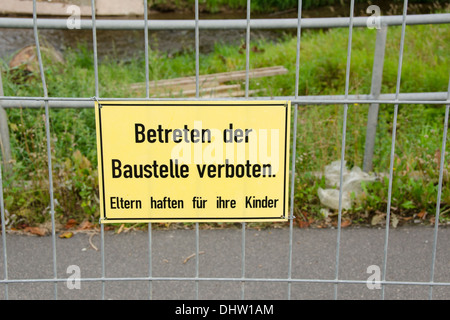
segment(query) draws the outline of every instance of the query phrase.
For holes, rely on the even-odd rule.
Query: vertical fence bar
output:
[[[148,99],[150,95],[149,84],[149,50],[148,29],[148,0],[144,0],[144,36],[145,38],[144,43],[145,49],[144,47],[145,53],[145,69],[146,83],[145,81],[146,87],[146,98]]]
[[[288,279],[291,280],[292,278],[292,264],[293,242],[293,231],[294,209],[295,181],[296,151],[297,120],[298,116],[298,106],[299,105],[295,104],[294,108],[293,132],[292,130],[293,139],[292,143],[291,176],[290,212],[289,221],[289,250]],[[297,35],[296,58],[295,85],[295,99],[298,100],[299,90],[299,79],[300,57],[301,26],[302,4],[302,0],[298,0],[298,14]],[[291,298],[291,281],[288,281],[288,300],[292,299]]]
[[[195,242],[196,246],[196,256],[195,275],[195,279],[196,277],[195,284],[195,299],[198,300],[199,298],[199,280],[198,282],[199,274],[199,223],[197,222],[195,223],[196,231],[196,238]]]
[[[381,92],[382,78],[384,61],[387,32],[387,24],[376,31],[376,39],[371,86],[371,94],[374,99],[378,99]],[[373,158],[375,141],[378,118],[379,104],[374,103],[369,106],[365,144],[363,166],[363,171],[368,172],[373,171]]]
[[[2,244],[3,250],[4,272],[4,280],[8,280],[8,268],[7,257],[6,234],[6,226],[5,211],[3,197],[3,186],[2,169],[0,164],[0,216],[2,228]],[[5,143],[4,134],[5,131],[4,127],[6,124],[6,133],[8,133],[8,146],[9,144],[9,131],[7,125],[6,113],[4,109],[0,106],[0,111],[1,113],[5,112],[4,117],[2,115],[0,120],[2,145],[6,144]],[[9,162],[7,158],[8,157],[7,152],[3,152],[2,148],[2,158],[4,165],[5,170],[9,170],[7,168],[8,164],[6,163]],[[2,71],[0,67],[0,97],[3,97],[4,95],[2,80]],[[5,299],[8,300],[8,283],[5,283]],[[11,159],[11,156],[8,158]]]
[[[98,64],[97,44],[96,23],[96,11],[95,0],[91,0],[91,12],[92,10],[91,17],[92,25],[93,45],[94,67],[95,89],[95,98],[98,99],[99,97],[99,87]],[[103,223],[100,223],[101,241],[101,261],[102,269],[101,273],[102,281],[102,299],[105,299],[105,261],[104,238],[104,227]]]
[[[196,229],[196,238],[195,242],[196,246],[196,257],[195,276],[196,280],[195,281],[195,299],[198,300],[199,298],[199,280],[198,282],[199,274],[199,224],[197,221],[195,225]]]
[[[104,227],[103,223],[100,223],[101,239],[100,238],[101,244],[101,266],[101,270],[102,288],[102,300],[105,300],[105,256],[104,236]]]
[[[249,94],[249,77],[250,57],[250,24],[251,4],[251,0],[247,0],[246,30],[246,67],[245,88],[245,97],[248,98]]]
[[[150,96],[149,81],[149,52],[148,29],[148,1],[144,0],[144,35],[145,39],[144,43],[145,47],[145,63],[146,85],[146,96],[147,100]],[[148,225],[148,237],[149,259],[149,264],[148,269],[149,277],[152,277],[152,224],[151,221]],[[152,280],[149,280],[149,300],[152,300]]]
[[[436,206],[435,220],[434,231],[434,235],[432,253],[432,257],[430,277],[430,282],[433,283],[434,281],[434,276],[436,256],[437,244],[438,228],[440,216],[440,207],[442,190],[443,178],[443,174],[445,162],[446,141],[447,137],[448,125],[449,112],[450,104],[446,105],[445,114],[444,127],[442,144],[440,160],[439,173],[439,178],[437,199]],[[433,286],[430,286],[429,291],[429,299],[432,300],[433,290]],[[450,99],[450,80],[449,80],[447,101]]]
[[[1,105],[0,101],[0,138],[2,158],[6,174],[11,171],[11,159],[12,161],[10,142],[8,123],[7,115],[5,109]],[[1,92],[0,96],[3,96],[3,92]],[[1,78],[0,80],[0,87],[1,85]]]
[[[342,198],[343,192],[342,188],[343,184],[343,173],[345,162],[346,133],[348,106],[346,102],[344,105],[343,126],[342,131],[341,152],[340,175],[340,182],[338,214],[338,225],[337,238],[336,251],[335,274],[335,280],[338,281],[339,271],[340,245],[341,231],[342,209]],[[352,0],[350,6],[350,20],[348,41],[347,56],[346,72],[345,85],[345,99],[347,99],[349,92],[349,83],[351,59],[352,37],[353,27],[354,5],[354,0]],[[335,282],[334,289],[334,298],[337,299],[337,288],[338,284]]]
[[[195,59],[196,89],[196,98],[199,98],[199,9],[198,0],[195,0]]]
[[[149,257],[149,264],[148,269],[149,277],[152,277],[153,274],[152,269],[152,223],[148,223],[148,237]],[[149,300],[151,300],[153,299],[152,290],[153,289],[152,284],[152,280],[149,280]]]
[[[98,100],[99,96],[99,85],[98,68],[98,64],[97,43],[96,22],[96,13],[95,0],[91,0],[91,11],[92,9],[91,17],[92,25],[93,47],[94,69],[95,92],[95,96]]]
[[[245,97],[248,98],[249,96],[249,66],[250,44],[250,20],[251,4],[251,0],[247,0],[247,5],[246,28],[246,62],[245,93]],[[246,224],[244,221],[242,224],[242,237],[241,250],[242,254],[241,267],[241,275],[242,279],[241,286],[241,299],[244,300],[245,298],[245,266],[246,254],[245,250],[246,238]]]
[[[389,238],[390,217],[391,209],[392,195],[393,173],[393,168],[395,157],[395,147],[396,135],[398,112],[398,104],[394,104],[394,113],[392,134],[391,151],[390,159],[389,178],[388,194],[387,211],[386,217],[385,240],[384,251],[382,277],[382,281],[386,281],[387,254]],[[400,46],[399,59],[397,74],[396,89],[395,100],[398,101],[400,90],[401,77],[403,57],[406,22],[407,11],[408,1],[406,0],[404,2],[402,18],[402,26]],[[384,299],[385,293],[385,287],[386,286],[382,285],[381,294],[381,298]]]
[[[241,250],[242,254],[241,265],[241,279],[242,277],[241,286],[241,300],[244,300],[245,296],[245,254],[246,234],[246,224],[244,221],[242,224],[242,235]]]
[[[199,11],[198,0],[195,0],[195,59],[196,81],[196,98],[199,98]],[[198,279],[199,275],[199,223],[197,222],[195,223],[196,233],[196,241],[195,239],[196,247],[196,259],[195,278]],[[195,282],[195,299],[198,300],[199,296],[199,283],[197,279]]]
[[[2,229],[1,227],[2,236],[3,258],[4,280],[8,280],[8,267],[7,256],[6,235],[6,226],[5,211],[3,195],[3,188],[2,169],[0,164],[0,214]],[[8,284],[6,281],[5,285],[5,289],[4,291],[5,296],[5,300],[8,300],[9,296],[8,295]]]
[[[5,172],[8,173],[11,169],[11,160],[12,158],[11,153],[10,140],[8,122],[7,115],[5,110],[2,106],[1,99],[0,102],[0,138],[2,158]],[[4,96],[2,80],[2,70],[0,66],[0,97]]]
[[[47,150],[49,178],[50,209],[52,229],[52,239],[53,261],[53,267],[54,279],[57,280],[56,253],[55,217],[54,210],[54,203],[53,180],[52,168],[51,151],[51,147],[50,126],[49,119],[50,117],[49,112],[48,99],[45,99],[45,123],[46,135],[47,145],[46,143]],[[42,59],[39,40],[37,25],[37,17],[36,0],[33,0],[33,25],[34,35],[36,47],[36,55],[37,55],[40,72],[41,79],[43,88],[44,98],[48,98],[48,93],[45,76]],[[57,298],[57,281],[54,281],[54,295],[55,301]]]

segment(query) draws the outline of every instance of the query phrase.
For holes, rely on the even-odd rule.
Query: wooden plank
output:
[[[193,83],[180,85],[178,86],[159,86],[149,87],[150,94],[169,94],[175,92],[194,90],[195,93],[196,87],[195,82]],[[215,81],[211,81],[213,82],[209,82],[202,84],[200,84],[199,89],[202,90],[208,88],[216,87],[220,86],[220,83]]]
[[[200,90],[199,91],[199,95],[202,96],[207,96],[217,94],[219,93],[224,94],[230,93],[234,91],[238,91],[241,89],[241,85],[237,84],[235,85],[221,85],[213,87],[208,88],[204,88]],[[196,89],[192,89],[194,90],[183,90],[170,92],[166,92],[155,96],[160,97],[192,97],[196,95]]]
[[[235,71],[237,72],[223,73],[213,74],[209,75],[205,75],[205,80],[210,81],[215,80],[221,82],[245,80],[246,76],[246,71]],[[285,74],[289,71],[287,69],[281,66],[276,67],[269,67],[265,68],[253,69],[249,70],[249,78],[257,78],[262,77],[280,75]]]
[[[223,98],[240,97],[244,97],[245,95],[245,91],[243,90],[232,90],[234,91],[220,92],[211,92],[207,94],[200,95],[200,97],[205,98]],[[249,96],[258,92],[262,91],[262,89],[257,89],[253,90],[249,90]],[[181,97],[183,96],[179,96],[179,98]]]
[[[199,75],[199,85],[203,87],[209,87],[211,82],[217,82],[221,83],[231,81],[245,80],[246,76],[246,70],[241,70],[237,71],[204,75]],[[149,88],[172,87],[176,87],[195,84],[196,78],[193,76],[187,77],[153,81],[149,82]],[[259,68],[249,70],[249,78],[255,78],[285,74],[289,71],[282,66],[275,66],[271,67]],[[130,89],[135,90],[145,88],[145,83],[136,83],[130,85]]]
[[[245,91],[243,90],[238,90],[240,91],[236,91],[225,93],[218,93],[211,96],[203,97],[206,98],[218,98],[237,97],[244,97],[245,95]],[[253,94],[261,91],[261,89],[256,89],[254,90],[249,90],[249,96],[251,96]]]

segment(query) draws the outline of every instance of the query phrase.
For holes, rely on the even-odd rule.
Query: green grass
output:
[[[445,106],[418,105],[406,106],[401,105],[399,109],[393,183],[392,212],[400,217],[412,217],[424,209],[430,217],[435,212],[438,176],[438,152],[441,148]],[[52,109],[50,113],[52,157],[57,219],[62,222],[72,219],[98,221],[98,188],[94,112],[90,109]],[[12,226],[41,223],[49,219],[48,174],[43,110],[21,109],[8,109],[14,164],[14,169],[4,180],[5,203]],[[299,107],[296,168],[295,213],[303,219],[323,220],[317,189],[325,186],[325,180],[316,177],[313,173],[323,171],[325,166],[340,158],[343,116],[343,105],[309,105]],[[450,71],[450,33],[447,25],[407,26],[402,73],[401,92],[447,91]],[[333,29],[326,31],[307,31],[302,33],[301,44],[299,95],[344,94],[348,29]],[[260,49],[250,54],[251,68],[282,65],[288,69],[288,75],[250,80],[250,89],[260,89],[259,96],[293,96],[295,91],[296,39],[285,33],[277,44],[267,41],[251,42]],[[94,75],[92,54],[84,45],[66,51],[64,66],[44,60],[49,95],[67,97],[94,97]],[[99,65],[100,97],[145,97],[145,92],[130,92],[128,84],[145,81],[144,61],[140,56],[125,62],[107,56]],[[368,94],[370,86],[376,30],[354,29],[351,59],[349,94]],[[349,167],[362,166],[368,105],[349,105],[346,144],[346,160]],[[195,54],[191,50],[168,59],[164,53],[152,51],[149,58],[151,80],[166,79],[195,74]],[[345,216],[354,221],[368,221],[374,215],[387,209],[388,180],[382,179],[376,182],[364,184],[363,195],[358,202]],[[200,73],[204,74],[245,69],[245,54],[239,53],[239,46],[217,45],[213,53],[200,56]],[[393,105],[381,105],[380,109],[373,171],[382,174],[388,173],[389,167],[393,112]],[[42,87],[38,74],[27,78],[18,70],[6,70],[7,61],[3,61],[3,83],[6,96],[42,96]],[[388,32],[382,93],[395,93],[401,27],[391,27]],[[447,154],[441,207],[443,212],[450,212],[449,161]]]
[[[299,1],[297,0],[251,0],[251,9],[253,13],[272,13],[277,11],[281,11],[297,9]],[[199,0],[199,5],[211,13],[215,13],[225,8],[239,11],[246,10],[247,6],[247,0]],[[302,10],[314,9],[328,6],[332,6],[336,8],[344,6],[349,7],[350,0],[302,0]],[[171,4],[177,8],[194,8],[195,0],[153,0],[153,2],[149,1],[151,6],[165,4]],[[408,4],[424,4],[447,5],[447,0],[411,0]],[[403,0],[392,0],[391,3],[399,5],[403,4]]]

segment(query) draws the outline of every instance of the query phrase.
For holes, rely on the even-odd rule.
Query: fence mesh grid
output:
[[[144,281],[150,284],[149,299],[153,298],[152,281],[186,281],[195,283],[195,298],[199,299],[199,282],[210,281],[241,282],[241,298],[245,300],[245,284],[252,282],[269,282],[286,284],[286,298],[291,299],[291,284],[296,283],[325,283],[334,285],[334,297],[338,299],[338,284],[365,284],[366,280],[351,280],[339,278],[342,217],[342,189],[339,194],[339,203],[334,273],[335,277],[331,279],[308,279],[292,277],[294,201],[297,135],[298,107],[302,105],[315,104],[337,104],[343,106],[343,115],[341,149],[341,159],[345,159],[348,111],[350,105],[355,103],[366,104],[373,103],[394,105],[389,176],[388,204],[385,221],[390,221],[396,140],[397,121],[399,105],[412,105],[427,104],[446,105],[442,144],[440,155],[439,180],[436,201],[436,215],[434,227],[432,253],[429,280],[425,282],[411,281],[386,281],[388,258],[390,224],[386,222],[381,286],[381,298],[385,297],[385,286],[390,285],[402,285],[429,286],[429,298],[433,299],[433,286],[450,286],[449,282],[434,282],[434,276],[438,236],[440,208],[450,103],[450,82],[448,91],[437,96],[421,93],[410,95],[400,93],[400,89],[407,19],[408,0],[404,0],[401,21],[401,35],[395,95],[383,95],[379,97],[349,95],[352,40],[354,25],[354,0],[350,2],[349,17],[344,23],[348,26],[348,40],[345,76],[345,91],[343,96],[319,96],[315,97],[299,96],[299,79],[301,64],[301,33],[303,25],[302,20],[302,1],[299,0],[296,26],[297,34],[295,73],[295,94],[287,99],[292,100],[293,110],[292,153],[291,164],[289,234],[288,244],[289,248],[287,276],[279,278],[254,278],[246,276],[246,223],[242,223],[241,256],[241,277],[199,277],[199,243],[200,231],[199,224],[195,223],[195,275],[191,277],[158,277],[152,275],[152,224],[148,228],[149,267],[147,277],[107,277],[105,270],[105,232],[104,225],[100,224],[101,242],[101,277],[79,279],[83,282],[102,282],[102,299],[105,299],[105,283],[116,281]],[[97,49],[97,29],[95,0],[91,0],[92,15],[91,22],[93,45],[95,88],[95,96],[82,98],[49,97],[40,46],[36,5],[36,0],[33,0],[33,29],[43,91],[42,97],[0,96],[3,107],[13,107],[24,106],[45,108],[45,122],[49,176],[50,207],[52,227],[53,278],[43,279],[10,279],[8,275],[8,267],[3,186],[0,190],[0,195],[4,275],[0,283],[4,285],[6,299],[8,299],[8,283],[32,283],[45,282],[54,284],[54,299],[58,298],[57,284],[68,280],[57,276],[57,266],[54,199],[50,137],[50,117],[49,108],[54,107],[64,107],[68,104],[84,107],[93,107],[93,100],[128,100],[126,99],[102,98],[99,94],[99,79]],[[245,99],[261,99],[249,97],[250,41],[251,26],[254,22],[251,17],[251,0],[247,0],[247,13],[245,23],[245,60]],[[158,100],[150,96],[149,79],[149,24],[147,0],[143,0],[144,4],[144,32],[146,95],[145,100]],[[200,38],[199,1],[195,0],[195,64],[196,94],[194,99],[201,99],[199,86]],[[419,15],[415,23],[433,23],[433,18],[422,19]],[[340,185],[343,184],[344,161],[340,161]],[[399,25],[398,19],[391,24]],[[232,98],[237,100],[242,98]]]

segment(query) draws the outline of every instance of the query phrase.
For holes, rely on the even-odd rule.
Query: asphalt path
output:
[[[196,272],[196,230],[153,230],[151,240],[151,272],[153,277],[162,277],[166,280],[150,281],[132,278],[147,277],[150,273],[148,232],[136,231],[124,233],[105,232],[104,253],[106,278],[131,278],[125,281],[98,281],[102,274],[102,261],[101,248],[100,233],[92,236],[90,245],[89,234],[79,233],[68,239],[56,238],[57,278],[67,279],[75,274],[67,271],[69,266],[74,265],[79,267],[81,279],[92,279],[88,281],[81,281],[79,289],[69,289],[66,281],[57,282],[57,298],[68,300],[101,300],[104,285],[104,299],[148,299],[151,288],[151,299],[165,300],[194,299],[198,284],[198,299],[227,300],[240,300],[243,287],[245,299],[287,300],[288,286],[285,281],[252,281],[251,279],[284,279],[288,278],[289,254],[289,229],[247,229],[245,236],[245,277],[249,280],[244,283],[235,280],[242,277],[242,231],[238,229],[199,230],[199,248],[198,277],[203,278],[227,278],[235,281],[186,281],[185,277],[194,279]],[[337,229],[300,229],[294,228],[292,241],[292,279],[312,279],[312,282],[292,282],[290,289],[292,299],[334,299],[335,284],[325,281],[335,279],[336,265]],[[386,281],[426,282],[430,280],[434,231],[432,227],[418,226],[414,227],[402,227],[390,230],[386,274]],[[341,229],[339,252],[339,279],[365,281],[373,274],[366,272],[369,266],[374,265],[383,268],[385,233],[383,228],[348,228]],[[6,234],[8,279],[53,279],[52,237],[43,237]],[[440,283],[450,283],[450,228],[440,227],[438,234],[434,281]],[[54,299],[54,283],[42,282],[26,283],[8,283],[7,290],[9,299]],[[430,287],[426,285],[389,284],[384,287],[385,299],[428,299]],[[382,290],[368,288],[365,283],[341,283],[337,284],[337,299],[380,299]],[[450,286],[441,285],[433,287],[433,299],[450,299]],[[4,280],[4,266],[3,249],[1,249],[0,266],[0,280]],[[5,284],[0,282],[0,300],[5,298]],[[168,281],[172,277],[179,280]]]

